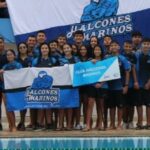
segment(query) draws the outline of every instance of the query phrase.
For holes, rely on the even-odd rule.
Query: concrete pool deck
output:
[[[0,133],[0,138],[30,138],[35,137],[33,138],[46,137],[79,137],[112,137],[150,137],[150,130],[116,130],[110,131],[112,130],[106,131],[102,131],[92,130],[87,132],[79,131],[74,131],[76,130],[70,131],[29,131],[19,132],[21,131],[14,132],[10,132],[5,130],[1,132]]]

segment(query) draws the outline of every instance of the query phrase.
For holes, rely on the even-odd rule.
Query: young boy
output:
[[[73,36],[74,40],[74,44],[77,46],[78,53],[82,45],[84,45],[83,42],[84,38],[84,34],[83,31],[79,30],[75,31],[77,32],[74,32]]]
[[[39,49],[40,45],[46,41],[47,39],[45,32],[41,30],[42,31],[38,31],[36,37],[37,44],[36,44],[34,49],[33,52],[33,56],[35,57],[39,57],[40,53],[39,51],[41,51]]]
[[[111,53],[110,50],[110,45],[112,41],[112,37],[108,35],[106,35],[105,37],[104,35],[103,42],[104,47],[103,45],[103,51],[104,55],[110,54]]]
[[[49,42],[49,46],[51,51],[51,56],[52,56],[57,60],[61,58],[62,56],[58,51],[58,42],[54,40]]]
[[[63,46],[67,43],[67,39],[65,35],[61,35],[57,38],[58,46],[58,53],[61,55],[65,54],[63,52]]]
[[[103,42],[103,53],[106,58],[108,54],[109,56],[111,54],[110,49],[110,45],[112,41],[112,37],[110,35],[106,35],[105,37],[104,35]],[[109,97],[108,95],[105,99],[104,104],[104,127],[107,128],[108,126],[108,120],[107,122],[108,118],[108,109],[107,102]]]
[[[142,34],[138,31],[134,31],[132,34],[132,38],[133,50],[136,51],[140,49],[142,40]]]
[[[143,112],[142,105],[146,105],[146,114],[147,122],[146,129],[150,129],[150,39],[145,39],[147,38],[143,39],[141,46],[141,50],[136,52],[137,60],[137,64],[136,68],[138,73],[138,77],[140,88],[140,95],[141,102],[138,108],[138,118],[137,129],[143,129]]]
[[[109,101],[108,101],[110,109],[110,125],[109,129],[115,129],[115,116],[116,106],[117,108],[118,120],[117,129],[122,129],[122,124],[123,110],[125,103],[123,96],[123,94],[126,94],[128,90],[129,80],[130,73],[129,73],[131,69],[130,63],[128,61],[124,56],[120,55],[119,50],[120,52],[120,46],[118,42],[114,41],[110,43],[110,49],[112,54],[110,55],[111,57],[116,56],[118,57],[120,67],[121,77],[120,79],[114,80],[108,82],[109,86],[110,94]]]
[[[133,48],[132,41],[125,41],[123,46],[124,50],[124,53],[123,54],[130,63],[131,65],[130,79],[128,93],[124,96],[125,98],[126,103],[126,107],[124,108],[123,117],[123,128],[126,129],[130,129],[134,128],[133,124],[134,108],[134,104],[135,106],[137,102],[136,102],[138,98],[138,92],[139,86],[137,76],[135,65],[136,65],[137,61],[135,54],[133,51]]]
[[[32,35],[28,37],[26,42],[28,46],[28,56],[32,56],[31,57],[33,56],[33,52],[36,45],[36,37],[33,35]]]

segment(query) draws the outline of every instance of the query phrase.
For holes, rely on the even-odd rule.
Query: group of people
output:
[[[95,36],[90,37],[89,45],[84,44],[84,35],[83,31],[79,30],[73,33],[74,43],[69,45],[66,36],[60,35],[56,40],[50,41],[48,44],[46,35],[44,31],[39,31],[36,36],[32,35],[28,37],[26,41],[18,44],[17,52],[11,49],[5,50],[4,43],[4,39],[0,36],[0,77],[1,75],[0,84],[0,100],[2,104],[2,98],[6,106],[7,104],[7,99],[5,96],[3,77],[3,71],[31,67],[47,67],[49,68],[57,66],[62,66],[66,64],[72,64],[90,61],[94,64],[105,59],[115,56],[118,57],[121,76],[122,78],[106,82],[100,82],[78,87],[80,98],[80,105],[78,108],[56,109],[30,109],[30,123],[25,127],[26,112],[27,110],[20,111],[20,120],[16,127],[15,113],[6,109],[6,113],[8,121],[8,126],[10,131],[25,131],[26,129],[39,130],[55,130],[60,131],[64,130],[68,131],[75,130],[89,131],[94,128],[96,130],[108,130],[135,129],[141,130],[142,129],[150,129],[150,38],[144,38],[140,32],[136,31],[132,33],[131,40],[124,41],[123,46],[122,46],[110,36],[106,35],[103,39],[103,43],[99,44],[99,39]],[[93,126],[94,119],[93,116],[93,110],[95,103],[97,113],[95,126]],[[136,127],[134,124],[134,113],[137,109],[137,114]],[[143,106],[146,106],[146,114],[143,114]],[[146,116],[146,124],[143,124],[143,116]],[[3,130],[1,119],[0,117],[0,130]],[[83,115],[83,119],[81,122],[81,109]],[[67,100],[71,102],[71,99]]]

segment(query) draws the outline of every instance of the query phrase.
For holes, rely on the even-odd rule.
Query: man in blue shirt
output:
[[[110,110],[110,129],[115,129],[115,112],[116,106],[118,109],[118,122],[117,129],[122,129],[122,124],[123,110],[125,103],[123,96],[123,94],[126,94],[128,90],[129,81],[130,75],[131,66],[128,60],[123,56],[119,54],[120,50],[120,46],[118,42],[114,41],[110,43],[110,50],[112,54],[110,55],[111,57],[116,56],[118,57],[119,65],[120,66],[121,78],[116,80],[113,80],[108,82],[109,86],[110,93],[110,97],[108,101],[108,103]]]
[[[136,51],[140,49],[141,47],[142,38],[142,34],[138,31],[134,31],[132,34],[132,38],[133,50]]]
[[[132,129],[134,128],[133,123],[134,110],[134,106],[137,106],[138,101],[139,97],[139,86],[137,76],[136,69],[136,65],[137,61],[135,53],[133,52],[133,48],[132,41],[125,41],[123,47],[124,48],[124,52],[123,54],[130,63],[131,65],[130,80],[128,88],[129,87],[127,94],[123,97],[125,97],[126,105],[124,109],[123,118],[123,128],[126,129]]]
[[[47,38],[45,32],[41,30],[40,32],[39,30],[36,37],[37,43],[34,48],[33,53],[34,58],[35,57],[39,57],[40,53],[40,45],[44,43],[45,43],[45,42]]]
[[[150,129],[150,39],[143,39],[141,46],[141,50],[136,52],[137,59],[137,63],[136,67],[138,76],[138,80],[140,88],[140,105],[137,107],[138,115],[137,129],[143,129],[143,112],[142,105],[146,105],[146,112],[147,122],[146,129]]]

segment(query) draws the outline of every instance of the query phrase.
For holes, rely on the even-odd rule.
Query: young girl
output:
[[[17,60],[21,65],[22,63],[23,68],[31,67],[32,61],[32,57],[30,57],[27,55],[28,51],[28,48],[26,43],[21,43],[19,44],[18,45],[18,55]],[[23,131],[25,130],[25,120],[26,110],[22,110],[21,112],[20,110],[20,115],[21,119],[17,127],[18,130]]]
[[[42,45],[41,43],[40,50],[40,54],[39,58],[34,59],[32,65],[32,66],[37,67],[43,68],[41,67],[46,67],[50,68],[56,66],[57,61],[56,60],[55,58],[50,56],[50,52],[49,45],[47,43],[43,43]],[[45,119],[46,125],[47,123],[46,129],[51,129],[51,124],[52,122],[51,117],[52,119],[51,114],[51,110],[49,109],[38,109],[38,116],[36,129],[39,130],[45,129],[44,128],[44,117]]]
[[[18,69],[22,68],[22,65],[16,61],[15,62],[16,55],[14,51],[10,49],[11,50],[7,50],[6,55],[8,63],[7,64],[3,66],[3,70],[1,70],[1,74],[2,73],[4,69],[4,71],[8,70],[11,70]],[[6,112],[9,124],[10,131],[14,132],[15,130],[16,132],[15,116],[14,111],[9,111],[8,112],[7,107],[6,108]],[[8,97],[4,96],[4,100],[5,106],[8,106],[7,105],[7,98]]]
[[[96,100],[97,115],[97,119],[96,128],[99,130],[103,130],[103,119],[104,105],[103,107],[104,101],[104,96],[106,95],[105,88],[107,88],[107,87],[106,83],[95,83],[97,84],[89,85],[88,88],[88,99],[87,110],[86,114],[87,112],[86,121],[86,128],[82,131],[89,131],[91,128],[91,119],[93,111],[94,103]],[[94,56],[92,60],[93,63],[97,63],[97,62],[102,60],[103,56],[102,58],[102,51],[100,46],[95,46],[93,50],[93,56]]]
[[[80,105],[83,104],[83,114],[84,118],[83,123],[84,124],[83,129],[86,125],[86,117],[87,101],[87,86],[82,86],[79,88],[80,100]],[[89,57],[88,59],[88,52],[86,46],[82,45],[80,49],[79,50],[79,58],[81,62],[85,62],[88,61]],[[80,124],[80,117],[81,113],[80,115],[81,105],[80,108],[78,108],[74,109],[74,115],[75,113],[74,117],[76,120],[75,129],[77,130],[81,130],[82,128],[82,126]]]
[[[95,46],[99,45],[99,41],[97,37],[96,36],[92,36],[90,39],[90,45],[88,47],[88,56],[92,58],[93,56],[93,51]]]
[[[72,47],[72,52],[74,56],[77,56],[78,55],[78,51],[77,46],[73,44]]]
[[[72,55],[72,49],[70,45],[69,44],[65,44],[63,47],[64,57],[60,59],[59,60],[60,65],[62,66],[66,64],[73,64],[79,62],[79,59],[76,57]],[[65,108],[67,116],[66,119],[67,117],[67,128],[65,129],[70,130],[71,130],[72,126],[72,108],[67,108],[66,110]],[[59,109],[59,125],[58,130],[63,130],[63,124],[64,114],[64,109]]]

